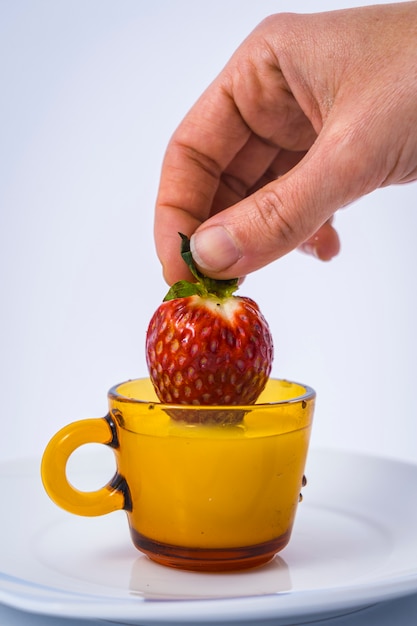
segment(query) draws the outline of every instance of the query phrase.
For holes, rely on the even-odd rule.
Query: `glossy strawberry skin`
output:
[[[273,357],[273,341],[268,325],[255,302],[249,298],[233,296],[227,298],[207,297],[193,295],[163,302],[155,312],[149,324],[146,341],[146,357],[150,376],[160,401],[171,404],[202,405],[249,405],[254,403],[263,389],[270,374]]]

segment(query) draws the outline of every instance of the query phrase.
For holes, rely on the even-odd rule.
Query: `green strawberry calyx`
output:
[[[230,297],[238,288],[238,278],[223,280],[214,279],[206,276],[197,269],[192,256],[190,248],[190,241],[188,237],[182,233],[178,233],[181,238],[181,255],[184,261],[197,282],[192,282],[184,280],[178,281],[171,286],[163,301],[164,302],[178,298],[188,297],[194,295],[198,295],[202,297],[208,297],[213,296],[222,299]]]

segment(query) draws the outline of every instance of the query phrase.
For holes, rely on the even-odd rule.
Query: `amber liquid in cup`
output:
[[[97,515],[121,508],[127,511],[133,544],[155,561],[169,566],[192,570],[219,571],[249,568],[266,563],[289,542],[302,486],[314,408],[315,392],[306,386],[279,380],[270,380],[257,404],[249,407],[204,407],[204,413],[213,412],[213,423],[203,424],[189,415],[203,408],[175,406],[174,419],[171,406],[160,404],[156,399],[150,381],[143,379],[123,383],[109,391],[109,414],[104,418],[76,422],[57,433],[46,449],[43,464],[43,481],[49,494],[62,508],[83,515]],[[113,446],[116,455],[117,473],[110,483],[96,493],[75,492],[65,479],[65,460],[76,447],[93,440]],[[61,468],[52,472],[52,457],[62,459]],[[240,415],[235,424],[230,418],[230,411]],[[227,413],[225,424],[221,423],[221,412]]]

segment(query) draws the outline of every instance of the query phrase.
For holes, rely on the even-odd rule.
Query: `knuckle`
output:
[[[256,193],[254,198],[258,221],[262,230],[262,238],[268,237],[275,242],[281,240],[285,246],[292,246],[296,240],[296,232],[292,222],[293,221],[288,219],[288,209],[285,202],[276,189],[272,188],[268,188]]]

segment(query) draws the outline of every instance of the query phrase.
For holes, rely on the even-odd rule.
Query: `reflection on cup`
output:
[[[289,541],[301,490],[314,410],[315,392],[308,386],[272,378],[256,404],[245,407],[208,407],[164,405],[158,402],[149,379],[138,379],[117,385],[109,391],[109,413],[103,418],[87,419],[70,424],[57,433],[47,445],[42,462],[42,477],[46,491],[57,504],[68,511],[81,515],[99,515],[120,509],[126,510],[133,542],[138,549],[156,562],[176,568],[204,571],[223,571],[254,567],[269,562]],[[74,488],[66,478],[66,462],[75,449],[86,443],[102,443],[112,447],[116,457],[117,473],[109,483],[97,491],[83,492]],[[211,420],[208,425],[197,418],[200,410],[227,413],[228,421]],[[234,411],[245,416],[235,422],[229,415]],[[196,413],[196,419],[190,419],[190,411]],[[175,420],[169,415],[175,409]],[[181,421],[181,411],[187,418]]]

